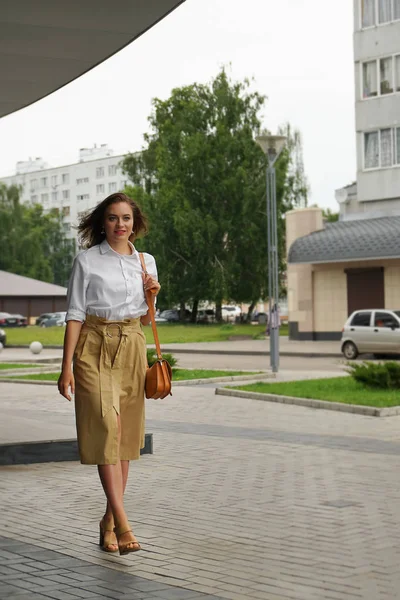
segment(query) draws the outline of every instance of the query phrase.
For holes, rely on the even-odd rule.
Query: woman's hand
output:
[[[152,277],[148,274],[142,273],[143,283],[145,292],[150,292],[154,295],[156,296],[159,292],[161,287],[158,281]]]
[[[68,400],[71,401],[71,396],[69,393],[69,388],[71,388],[71,393],[74,394],[75,392],[75,382],[73,373],[71,368],[67,369],[63,368],[58,381],[58,387],[59,393],[63,396]]]

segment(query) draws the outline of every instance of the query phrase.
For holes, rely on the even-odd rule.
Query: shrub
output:
[[[348,373],[357,381],[368,387],[383,389],[400,389],[400,364],[393,361],[385,363],[374,363],[365,361],[362,363],[347,363]]]
[[[157,359],[156,351],[153,349],[147,349],[147,359],[149,367],[152,366]],[[174,355],[170,354],[163,354],[163,358],[168,361],[172,368],[173,367],[177,364],[177,359],[172,356]]]

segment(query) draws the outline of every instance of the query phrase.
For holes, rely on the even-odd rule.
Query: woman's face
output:
[[[117,202],[108,206],[105,212],[104,223],[104,228],[107,240],[108,241],[122,241],[120,240],[128,241],[133,229],[133,214],[131,206],[125,202]]]

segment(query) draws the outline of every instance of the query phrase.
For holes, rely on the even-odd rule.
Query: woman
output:
[[[85,464],[97,464],[100,478],[107,500],[105,513],[100,523],[100,545],[105,551],[125,554],[142,549],[129,525],[123,502],[123,497],[128,477],[129,461],[138,459],[144,443],[144,388],[147,363],[145,337],[140,326],[151,322],[143,290],[151,290],[155,296],[159,290],[155,260],[150,254],[143,254],[148,275],[143,274],[139,255],[131,242],[139,235],[147,232],[146,220],[137,204],[124,194],[118,193],[109,196],[81,220],[78,229],[82,245],[88,249],[79,253],[75,259],[68,289],[66,324],[62,370],[58,383],[59,393],[71,401],[69,390],[74,394],[78,443],[81,462]]]

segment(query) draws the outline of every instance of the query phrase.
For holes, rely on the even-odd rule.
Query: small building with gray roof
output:
[[[289,325],[289,335],[291,339],[304,340],[340,340],[342,328],[347,318],[354,310],[374,308],[400,309],[400,216],[324,223],[321,208],[312,207],[288,212],[286,216],[288,269],[287,274]]]
[[[45,312],[66,311],[66,302],[67,288],[38,280],[4,271],[0,271],[0,312],[8,312],[14,314],[22,314],[28,318],[28,323],[34,324],[36,317]]]

